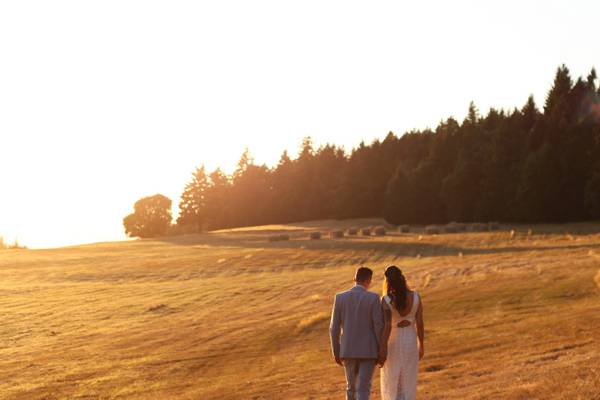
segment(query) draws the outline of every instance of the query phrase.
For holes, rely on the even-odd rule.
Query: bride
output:
[[[382,367],[381,374],[381,392],[382,400],[416,400],[418,366],[419,360],[424,356],[424,336],[423,309],[420,297],[416,292],[409,289],[402,271],[397,266],[390,266],[385,271],[385,277],[382,302],[385,324],[380,343],[379,358],[379,363]]]

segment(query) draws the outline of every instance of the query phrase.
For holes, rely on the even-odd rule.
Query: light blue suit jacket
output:
[[[362,285],[356,285],[350,290],[336,294],[333,309],[330,325],[331,346],[334,357],[349,358],[376,359],[378,355],[379,343],[384,324],[381,306],[378,295],[368,291]]]

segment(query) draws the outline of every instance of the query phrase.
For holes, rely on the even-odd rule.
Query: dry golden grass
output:
[[[333,293],[349,287],[354,269],[359,265],[370,265],[376,272],[375,291],[380,288],[383,268],[392,262],[402,267],[424,299],[427,338],[426,357],[421,366],[419,398],[437,399],[600,399],[600,288],[597,284],[600,267],[600,234],[595,225],[535,226],[530,238],[525,226],[504,227],[506,231],[434,235],[418,233],[312,241],[307,239],[308,231],[379,225],[381,220],[325,221],[288,226],[261,227],[171,238],[91,245],[50,250],[7,250],[0,253],[0,399],[340,399],[343,395],[343,371],[330,360],[327,327]],[[285,231],[291,235],[291,241],[268,243],[269,234]],[[379,399],[377,384],[373,398]]]

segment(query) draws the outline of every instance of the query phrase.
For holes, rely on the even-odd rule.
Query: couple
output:
[[[423,311],[420,297],[415,291],[411,291],[401,270],[396,265],[386,268],[383,295],[381,302],[376,294],[368,291],[373,273],[371,269],[364,267],[358,268],[355,275],[355,285],[351,290],[336,294],[330,326],[331,344],[336,363],[344,366],[347,384],[347,400],[369,400],[372,378],[376,364],[381,366],[381,400],[414,400],[416,395],[418,364],[424,353],[424,336]]]

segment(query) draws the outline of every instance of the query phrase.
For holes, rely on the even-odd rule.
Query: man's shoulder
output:
[[[360,295],[368,297],[370,299],[374,299],[378,301],[379,301],[379,296],[377,293],[370,291],[366,290],[358,291],[353,291],[352,289],[348,289],[350,290],[347,290],[336,293],[336,298],[339,298],[349,296],[353,293],[359,293]]]
[[[370,291],[365,291],[366,295],[370,297],[369,298],[373,299],[377,301],[379,301],[379,295],[377,293]]]
[[[350,290],[345,290],[340,292],[339,292],[335,294],[336,299],[337,298],[341,298],[346,296],[352,291]]]

